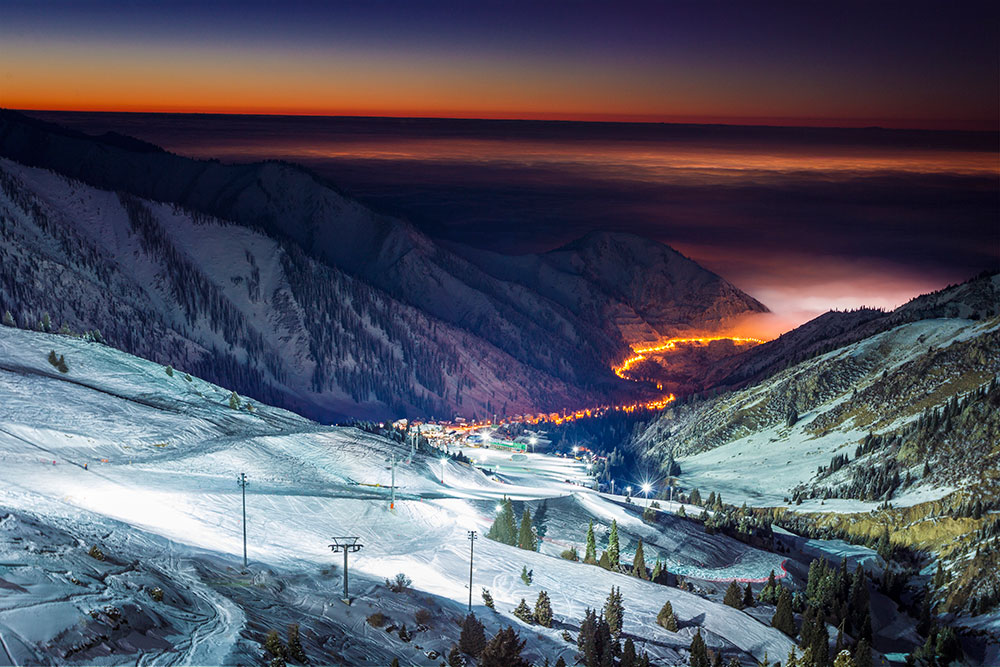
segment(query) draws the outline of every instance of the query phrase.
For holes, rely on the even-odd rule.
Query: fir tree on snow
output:
[[[533,576],[533,571],[529,571],[524,564],[520,576],[522,580],[526,585],[531,585]]]
[[[525,506],[522,516],[518,538],[518,547],[525,550],[535,551],[537,549],[536,540],[532,524],[529,508]]]
[[[465,667],[465,662],[461,655],[457,645],[453,644],[447,656],[447,663],[448,667]]]
[[[495,636],[489,640],[479,657],[479,667],[530,667],[530,663],[521,657],[521,653],[526,643],[514,630],[510,625],[497,632]]]
[[[797,635],[791,602],[791,597],[788,591],[785,587],[781,586],[779,591],[776,611],[770,624],[793,639]]]
[[[534,624],[534,615],[532,611],[528,606],[525,599],[521,598],[520,602],[516,608],[513,611],[514,616],[526,623],[530,624]]]
[[[724,597],[724,604],[737,609],[742,609],[743,605],[742,604],[743,598],[742,591],[734,579],[730,583]]]
[[[606,601],[604,608],[604,615],[613,635],[617,637],[621,633],[623,626],[624,609],[622,596],[619,588],[613,587]]]
[[[620,563],[620,554],[618,528],[616,520],[612,520],[607,552],[611,570],[612,569],[617,570]]]
[[[597,564],[596,546],[596,542],[593,527],[593,521],[590,521],[586,537],[586,548],[584,562],[590,564]]]
[[[607,570],[611,570],[611,562],[607,551],[602,552],[602,553],[598,563],[599,566]]]
[[[638,543],[633,562],[632,575],[643,579],[647,579],[649,578],[645,562],[642,539],[640,537]]]
[[[629,636],[625,642],[619,667],[637,667],[638,663],[638,658],[635,649],[633,640]]]
[[[551,627],[553,618],[553,614],[550,600],[548,594],[542,590],[539,594],[535,604],[534,615],[535,622],[545,627]]]
[[[516,545],[518,533],[517,525],[510,499],[505,496],[501,503],[501,508],[490,529],[487,534],[487,538],[509,545]]]
[[[754,598],[751,586],[752,585],[748,582],[745,589],[742,602],[743,607],[745,608],[754,606]]]
[[[613,639],[610,626],[603,614],[599,617],[594,610],[588,608],[585,612],[585,616],[578,634],[578,649],[582,655],[584,667],[613,667],[615,658],[619,651],[618,643]]]
[[[486,645],[486,638],[483,624],[478,620],[474,614],[470,613],[464,619],[460,634],[458,646],[462,653],[475,657],[478,657]]]
[[[758,599],[761,603],[770,604],[776,604],[778,596],[778,587],[774,570],[771,570],[766,584],[761,591]]]
[[[232,391],[229,400],[229,406],[231,409],[238,410],[241,405],[240,396],[234,391]]]
[[[689,662],[690,667],[712,667],[708,656],[707,647],[700,633],[700,627],[693,637],[689,649],[690,653]]]
[[[484,587],[482,590],[482,598],[485,605],[486,606],[491,609],[495,609],[494,602],[493,598],[489,589]]]
[[[657,623],[662,627],[671,632],[678,632],[678,624],[676,615],[673,610],[670,602],[668,599],[663,606],[657,616]]]

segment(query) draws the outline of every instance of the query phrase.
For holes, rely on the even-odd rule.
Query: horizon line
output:
[[[994,129],[985,129],[985,121],[953,121],[966,126],[950,125],[933,127],[908,123],[905,119],[897,119],[896,124],[880,124],[875,121],[887,119],[835,119],[780,117],[704,117],[698,120],[688,117],[657,120],[642,114],[600,118],[601,114],[580,114],[575,117],[540,114],[536,117],[509,115],[427,115],[307,112],[255,111],[193,111],[57,108],[45,109],[7,108],[11,110],[24,113],[72,113],[195,116],[241,116],[303,118],[342,118],[365,119],[491,121],[637,125],[678,125],[724,127],[756,127],[796,129],[819,129],[905,131],[929,132],[961,132],[987,134],[1000,134],[1000,119]]]

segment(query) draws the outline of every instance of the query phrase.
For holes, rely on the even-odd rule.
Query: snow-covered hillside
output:
[[[121,348],[228,384],[243,392],[324,420],[344,415],[488,413],[597,402],[585,392],[520,362],[480,338],[403,304],[384,293],[257,231],[165,204],[99,190],[48,171],[0,159],[0,260],[0,313],[10,312],[16,324],[35,329],[47,312],[54,321],[52,328],[99,329],[106,340]]]
[[[229,390],[80,338],[0,327],[0,587],[0,633],[7,658],[18,664],[56,660],[61,663],[226,664],[257,662],[266,631],[300,623],[305,650],[314,662],[438,664],[427,655],[445,653],[456,640],[468,597],[468,529],[487,532],[496,503],[505,496],[531,507],[545,536],[540,553],[526,551],[481,538],[476,544],[473,605],[490,632],[512,623],[529,642],[525,653],[533,659],[571,657],[576,648],[561,637],[564,630],[574,635],[587,607],[600,607],[612,586],[620,586],[625,600],[624,632],[657,662],[681,661],[697,627],[711,648],[745,659],[787,654],[792,642],[765,621],[699,595],[556,557],[567,544],[582,548],[589,520],[601,536],[612,518],[619,522],[624,560],[640,537],[646,542],[646,559],[662,557],[694,581],[765,575],[782,560],[731,539],[641,522],[634,507],[566,481],[584,477],[582,463],[533,454],[501,483],[461,463],[443,463],[424,452],[396,469],[396,509],[389,510],[390,455],[405,461],[409,447],[353,429],[323,427],[288,412],[235,398]],[[522,624],[511,613],[522,596],[532,601],[540,590],[549,591],[556,621],[551,629]],[[340,603],[340,559],[327,548],[334,535],[358,536],[365,548],[351,556],[351,606]],[[242,542],[238,473],[250,478],[247,496],[249,573],[240,573]],[[375,610],[416,632],[410,642],[364,621]],[[679,633],[668,632],[655,623],[656,614],[668,599],[681,622]],[[412,591],[391,594],[382,581],[401,571],[413,578]],[[492,590],[496,612],[483,606],[480,588]],[[412,620],[420,608],[431,612],[425,627]],[[529,586],[518,577],[523,566],[535,573]],[[87,554],[92,545],[102,552],[103,561]],[[49,361],[50,351],[66,370]]]
[[[857,458],[855,450],[869,434],[893,433],[917,420],[927,408],[944,405],[953,398],[990,383],[1000,372],[1000,320],[977,321],[954,318],[922,320],[899,326],[793,366],[760,383],[705,401],[697,401],[669,410],[643,434],[641,444],[650,455],[665,458],[670,451],[681,464],[685,486],[725,492],[728,501],[760,506],[785,504],[795,488],[821,478],[828,485],[847,478],[853,470],[885,462],[878,451]],[[903,477],[910,471],[914,483],[891,498],[896,505],[927,501],[955,490],[932,475],[923,480],[923,465],[930,452],[912,452],[912,458],[900,461]],[[885,498],[880,494],[869,502],[844,504],[827,498],[823,509],[874,507]],[[831,478],[822,471],[836,455],[846,455],[852,461]],[[967,469],[967,475],[977,476],[976,469]]]

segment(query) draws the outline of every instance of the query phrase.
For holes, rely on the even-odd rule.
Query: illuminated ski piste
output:
[[[664,527],[647,525],[621,499],[584,488],[586,469],[582,462],[535,453],[513,462],[508,453],[466,449],[469,456],[499,467],[496,481],[475,468],[449,461],[443,464],[437,456],[420,455],[410,464],[396,465],[396,511],[389,511],[390,456],[404,460],[410,447],[352,429],[324,428],[280,410],[258,405],[253,413],[228,407],[229,392],[176,371],[170,378],[161,366],[80,340],[0,328],[0,519],[7,511],[23,512],[77,536],[80,556],[87,565],[86,546],[96,542],[125,562],[138,558],[188,589],[207,621],[186,629],[184,618],[175,619],[174,652],[164,650],[149,661],[170,664],[218,664],[247,659],[246,640],[239,637],[247,612],[197,574],[209,566],[219,579],[234,576],[217,561],[238,569],[243,550],[238,473],[247,473],[248,553],[252,568],[313,577],[310,589],[289,579],[296,600],[309,600],[313,622],[333,623],[357,637],[342,650],[349,660],[383,662],[400,649],[337,601],[339,580],[319,581],[314,573],[339,562],[328,547],[332,535],[357,535],[365,547],[351,558],[352,594],[366,604],[383,604],[382,580],[402,571],[412,578],[414,589],[461,610],[468,601],[468,530],[477,530],[473,609],[530,636],[528,655],[570,657],[576,649],[561,638],[562,629],[524,626],[510,614],[522,596],[532,602],[541,589],[549,593],[557,622],[577,626],[587,607],[601,607],[612,586],[620,586],[626,601],[625,629],[656,660],[674,660],[689,645],[695,617],[709,645],[739,650],[757,657],[787,655],[791,640],[745,613],[683,591],[557,557],[570,544],[582,554],[587,523],[593,519],[601,550],[612,518],[620,523],[623,561],[631,563],[636,541],[642,537],[648,565],[660,555],[674,572],[693,577],[766,577],[771,568],[780,573],[780,558],[720,536],[709,536],[693,522],[674,519]],[[83,592],[52,574],[20,585],[26,592],[0,595],[0,633],[15,652],[51,642],[73,629],[96,604],[122,604],[129,589]],[[485,539],[497,503],[505,496],[530,505],[544,532],[540,552],[529,552]],[[668,599],[684,626],[672,634],[655,624],[656,614]],[[70,372],[62,376],[45,361],[50,347],[65,356]],[[0,535],[0,561],[27,558]],[[483,606],[479,588],[489,588],[496,602],[496,614]],[[451,640],[436,643],[428,635],[420,644],[447,652]],[[530,587],[519,579],[522,566],[535,573]],[[135,663],[135,656],[121,655],[101,662]]]

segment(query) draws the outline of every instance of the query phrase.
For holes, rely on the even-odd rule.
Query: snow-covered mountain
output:
[[[586,313],[597,321],[613,323],[624,339],[632,344],[655,341],[690,331],[711,331],[742,315],[767,311],[766,307],[731,284],[668,246],[626,233],[592,232],[568,245],[539,255],[507,256],[482,250],[453,246],[455,250],[492,275],[505,281],[521,284],[577,313]]]
[[[441,247],[404,221],[375,214],[302,167],[276,162],[231,165],[183,158],[118,134],[92,137],[10,112],[0,112],[0,155],[6,156],[2,211],[11,261],[2,265],[0,306],[32,327],[46,311],[59,325],[102,331],[107,339],[124,349],[192,370],[252,395],[325,419],[341,414],[492,414],[589,405],[620,384],[610,371],[632,343],[681,330],[714,326],[727,317],[763,310],[761,305],[728,283],[663,245],[633,237],[598,235],[540,257],[507,258]]]

